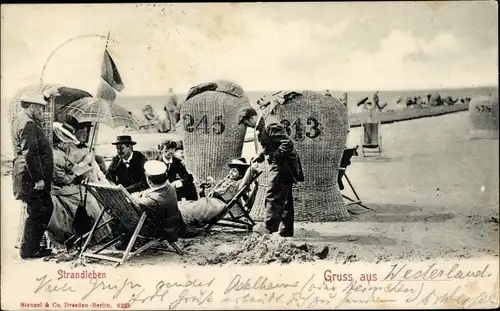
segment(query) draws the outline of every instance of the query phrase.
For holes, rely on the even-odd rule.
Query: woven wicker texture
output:
[[[186,101],[181,108],[181,117],[183,121],[184,135],[184,145],[185,163],[188,170],[193,176],[197,186],[211,176],[217,180],[223,179],[228,173],[228,163],[232,160],[241,156],[245,133],[245,127],[237,124],[236,115],[241,108],[249,105],[248,98],[244,94],[242,89],[235,83],[220,80],[222,91],[206,91],[196,95]],[[239,91],[235,96],[229,94],[228,90]]]
[[[294,142],[296,149],[300,156],[305,177],[305,181],[294,186],[295,221],[324,221],[344,221],[349,219],[349,215],[340,192],[337,181],[338,169],[347,138],[348,126],[347,108],[336,98],[325,96],[316,92],[304,91],[302,95],[294,98],[276,107],[273,113],[277,119],[289,129],[289,133]],[[261,183],[251,215],[255,220],[264,220],[265,210],[265,198],[268,187],[268,164],[264,161],[262,168],[264,172],[260,179]]]

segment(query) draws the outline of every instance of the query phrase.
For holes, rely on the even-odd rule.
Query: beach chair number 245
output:
[[[210,134],[209,123],[207,115],[203,115],[201,119],[197,123],[194,118],[191,114],[186,114],[183,118],[184,130],[190,133],[197,131],[197,132],[201,131],[202,134]],[[211,129],[214,134],[218,135],[222,134],[225,130],[225,126],[222,121],[222,115],[217,115],[211,123]]]
[[[280,121],[281,124],[284,128],[286,132],[293,140],[298,141],[303,141],[306,137],[312,139],[319,137],[322,133],[322,124],[316,119],[310,116],[305,123],[299,118],[292,123],[288,120],[284,119]],[[293,130],[293,136],[291,135]]]

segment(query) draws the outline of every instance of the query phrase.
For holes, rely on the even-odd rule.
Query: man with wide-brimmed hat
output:
[[[116,145],[117,155],[113,159],[107,170],[106,175],[107,179],[116,184],[119,184],[125,187],[128,192],[132,193],[144,190],[148,188],[144,171],[144,165],[148,159],[141,152],[133,150],[133,146],[136,144],[129,135],[121,135],[123,136],[118,136],[116,141],[111,144]]]
[[[42,92],[31,90],[21,94],[19,100],[22,110],[14,119],[12,124],[14,149],[13,176],[13,192],[15,198],[26,203],[27,216],[24,222],[20,251],[20,255],[22,259],[44,257],[51,254],[51,250],[39,246],[52,214],[53,206],[50,194],[53,171],[53,151],[49,140],[41,125],[43,108],[48,104]]]

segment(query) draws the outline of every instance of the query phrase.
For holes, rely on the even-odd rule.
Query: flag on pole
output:
[[[106,49],[104,53],[104,56],[101,69],[101,76],[110,86],[118,91],[123,90],[124,86],[123,82],[121,78],[116,65],[110,55]]]

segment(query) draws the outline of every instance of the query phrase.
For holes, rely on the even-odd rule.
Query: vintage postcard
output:
[[[6,310],[325,309],[499,308],[498,2],[492,1],[410,2],[95,4],[6,4],[1,6],[1,309]]]

